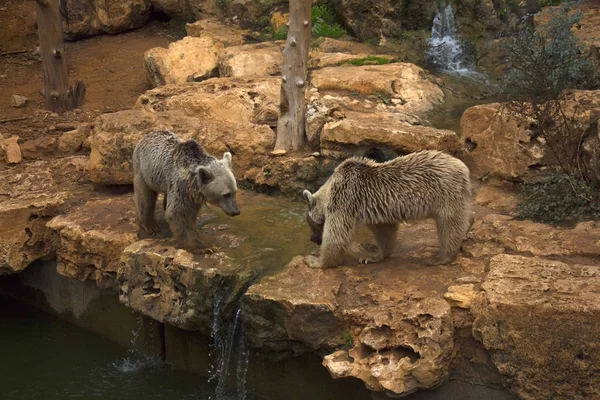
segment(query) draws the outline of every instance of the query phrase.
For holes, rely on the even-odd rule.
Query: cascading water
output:
[[[242,327],[241,312],[241,304],[236,308],[233,320],[227,324],[223,324],[221,316],[225,297],[224,293],[218,292],[215,296],[213,312],[213,322],[211,334],[211,347],[213,348],[214,362],[211,368],[209,382],[216,381],[216,388],[211,400],[246,400],[246,378],[248,366],[248,348]],[[235,385],[232,385],[231,378],[235,378]]]
[[[456,36],[456,28],[452,6],[448,4],[442,10],[437,12],[434,19],[432,29],[432,35],[428,42],[430,48],[426,51],[427,59],[431,66],[435,69],[450,73],[462,75],[470,75],[474,73],[469,67],[468,63],[465,59],[464,50],[463,46]]]

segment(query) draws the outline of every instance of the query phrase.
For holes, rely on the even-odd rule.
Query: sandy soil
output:
[[[81,109],[59,116],[43,111],[43,98],[40,91],[44,88],[40,57],[33,52],[38,45],[37,27],[35,21],[35,5],[34,1],[12,0],[0,0],[0,76],[0,134],[6,137],[18,135],[21,142],[46,135],[56,135],[61,134],[54,129],[57,123],[73,121],[92,121],[98,114],[131,108],[140,94],[150,88],[147,80],[143,62],[143,52],[154,47],[166,47],[170,42],[180,39],[184,34],[183,29],[168,22],[152,21],[142,28],[117,35],[101,35],[78,41],[66,43],[70,81],[82,80],[87,88],[85,105]],[[25,96],[30,100],[25,108],[10,107],[10,99],[13,94]],[[19,120],[15,118],[27,118]]]

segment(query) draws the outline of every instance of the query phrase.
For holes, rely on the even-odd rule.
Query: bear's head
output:
[[[308,224],[311,230],[310,240],[316,244],[321,245],[323,237],[323,232],[325,221],[325,217],[323,208],[317,194],[313,195],[309,190],[303,190],[303,197],[307,202],[308,206],[307,219]]]
[[[195,172],[201,185],[199,191],[209,204],[220,207],[228,216],[236,216],[241,214],[236,200],[237,183],[231,169],[232,153],[225,152],[222,160],[213,159],[208,165],[197,165]]]

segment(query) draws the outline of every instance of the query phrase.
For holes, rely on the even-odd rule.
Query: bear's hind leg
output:
[[[134,196],[136,205],[136,209],[140,226],[146,233],[153,234],[158,231],[158,225],[154,217],[155,206],[157,197],[157,193],[150,189],[139,172],[136,172],[134,178]]]
[[[441,215],[436,218],[436,223],[439,241],[439,253],[427,264],[431,265],[442,265],[450,263],[456,260],[462,243],[470,226],[472,216],[465,210],[456,212],[449,216],[443,216]]]
[[[347,249],[351,242],[355,230],[356,222],[354,218],[350,218],[339,213],[326,216],[323,232],[323,238],[321,246],[319,263],[321,268],[329,268],[341,265]]]
[[[398,223],[392,224],[380,224],[366,225],[372,232],[376,240],[378,247],[377,252],[364,254],[359,257],[359,262],[364,264],[380,262],[389,257],[395,248],[398,228]]]

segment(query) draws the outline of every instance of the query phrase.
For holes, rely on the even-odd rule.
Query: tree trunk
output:
[[[40,47],[40,53],[42,61],[44,82],[45,107],[49,110],[57,112],[67,111],[82,105],[85,97],[85,85],[80,80],[76,84],[75,89],[69,86],[66,54],[62,35],[61,18],[59,11],[59,0],[34,0],[38,3],[36,9]]]
[[[285,47],[283,53],[282,81],[280,97],[280,113],[277,128],[276,150],[297,150],[305,144],[305,94],[307,83],[307,69],[308,53],[311,35],[311,16],[312,0],[290,0],[289,4],[290,14],[289,30]]]

